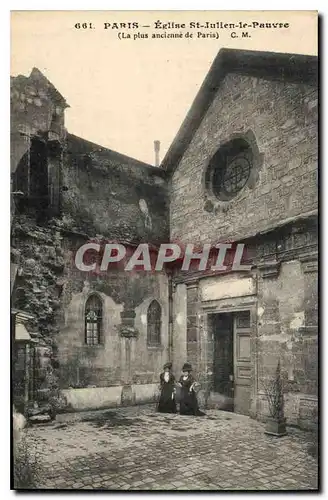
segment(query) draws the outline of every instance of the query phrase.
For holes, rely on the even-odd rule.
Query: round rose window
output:
[[[252,165],[252,152],[250,147],[246,141],[239,139],[231,142],[221,147],[213,157],[209,165],[206,182],[208,188],[213,194],[217,198],[224,201],[228,201],[237,195],[246,185],[250,176]]]

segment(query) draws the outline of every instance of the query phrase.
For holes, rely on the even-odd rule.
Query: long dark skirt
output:
[[[182,415],[204,416],[206,414],[199,410],[197,398],[195,392],[193,391],[191,391],[191,393],[187,387],[182,387],[181,390],[180,413]]]
[[[157,407],[157,411],[163,413],[175,413],[177,412],[176,403],[174,398],[172,399],[173,388],[172,384],[168,383],[164,383],[162,387],[161,393],[158,405]]]

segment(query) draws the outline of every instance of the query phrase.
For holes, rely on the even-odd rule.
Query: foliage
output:
[[[58,376],[56,372],[51,365],[48,365],[42,378],[41,378],[40,374],[37,378],[37,381],[40,387],[36,391],[36,399],[41,409],[48,408],[48,412],[51,418],[55,418],[56,414],[67,406],[67,402],[65,398],[61,392],[58,386]],[[36,408],[31,408],[31,415],[35,409]]]
[[[12,252],[19,253],[15,257],[19,264],[19,273],[16,279],[16,287],[13,294],[13,302],[15,307],[35,315],[35,320],[31,321],[30,327],[38,329],[45,340],[50,340],[57,331],[55,317],[60,305],[59,296],[59,289],[57,285],[58,277],[62,275],[64,267],[64,262],[60,239],[54,228],[46,228],[38,226],[22,216],[16,219],[12,229],[12,241],[13,245]]]
[[[37,225],[33,219],[23,215],[16,215],[12,225],[12,246],[11,250],[12,258],[19,266],[12,297],[13,306],[31,314],[35,317],[28,321],[28,331],[38,334],[40,345],[49,347],[49,362],[55,361],[56,355],[56,335],[58,331],[58,318],[62,289],[62,278],[64,267],[64,255],[60,233],[56,227],[48,225],[44,226]],[[36,380],[36,391],[42,387],[49,385],[50,395],[57,406],[58,392],[57,387],[58,383],[56,371],[46,372],[40,367],[40,363],[38,358],[35,374]]]
[[[276,420],[281,421],[284,417],[284,404],[283,387],[281,373],[280,361],[279,359],[277,366],[275,374],[273,378],[268,381],[264,380],[262,382],[267,400],[269,405],[270,416]]]
[[[15,444],[14,449],[14,489],[37,489],[41,470],[41,466],[40,459],[35,449],[32,448],[28,443],[26,433],[19,442]]]

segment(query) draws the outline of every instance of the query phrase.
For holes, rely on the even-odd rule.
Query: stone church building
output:
[[[160,165],[152,166],[72,135],[65,128],[64,113],[69,104],[36,67],[28,77],[18,75],[11,80],[12,270],[12,311],[24,311],[27,318],[25,326],[33,354],[22,360],[17,353],[23,341],[15,336],[13,370],[25,363],[29,377],[24,398],[35,403],[49,388],[49,380],[57,380],[66,411],[102,408],[155,401],[157,384],[163,364],[170,359],[177,377],[184,362],[189,361],[201,385],[199,399],[202,406],[223,408],[261,419],[268,413],[264,384],[274,375],[279,360],[284,384],[286,422],[309,427],[317,419],[318,363],[318,240],[317,221],[318,101],[317,58],[308,56],[222,49],[214,61],[177,135]],[[178,271],[85,273],[77,269],[73,258],[80,246],[89,241],[116,241],[134,247],[141,242],[151,243],[155,249],[163,242],[175,241],[183,245],[225,242],[244,243],[251,270],[242,272]]]

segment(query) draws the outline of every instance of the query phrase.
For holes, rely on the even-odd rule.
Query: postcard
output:
[[[318,12],[306,11],[75,11],[11,11],[11,157],[11,313],[13,453],[12,490],[194,491],[319,491],[318,353]]]

